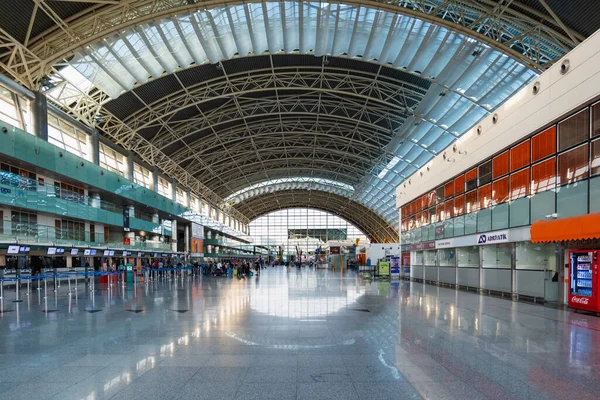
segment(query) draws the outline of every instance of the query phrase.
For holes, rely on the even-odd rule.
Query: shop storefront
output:
[[[560,248],[556,245],[545,243],[531,243],[529,227],[510,229],[412,244],[410,248],[410,274],[411,280],[491,293],[509,297],[529,298],[535,301],[550,301],[555,302],[559,300],[559,286],[557,275]]]
[[[552,277],[561,281],[557,296],[563,302],[573,308],[586,310],[600,313],[600,297],[598,292],[600,285],[600,279],[598,275],[598,261],[600,249],[600,212],[586,215],[548,221],[537,221],[531,227],[531,242],[539,246],[554,247],[559,247],[558,260],[564,266],[558,270],[559,274]],[[548,263],[553,261],[549,258]]]

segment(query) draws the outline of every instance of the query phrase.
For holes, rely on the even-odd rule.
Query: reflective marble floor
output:
[[[119,284],[108,290],[97,285],[94,293],[81,285],[70,299],[64,285],[44,303],[43,291],[35,291],[21,303],[13,303],[14,292],[5,291],[4,312],[0,320],[0,399],[278,399],[575,399],[600,399],[600,344],[600,318],[409,282],[366,282],[352,273],[341,274],[324,271],[269,269],[257,279],[199,278],[159,282],[123,289]]]

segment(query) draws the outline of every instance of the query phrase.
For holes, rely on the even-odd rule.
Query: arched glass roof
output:
[[[394,192],[397,186],[503,102],[536,77],[534,71],[489,41],[475,39],[478,33],[433,22],[431,18],[417,18],[418,13],[397,12],[366,5],[319,2],[264,2],[212,6],[201,10],[188,8],[164,18],[146,19],[79,48],[56,72],[61,84],[47,92],[58,103],[68,107],[74,100],[63,93],[88,93],[98,89],[105,94],[101,113],[109,116],[102,130],[112,139],[126,146],[135,137],[133,150],[151,163],[157,153],[164,154],[165,170],[177,170],[166,162],[182,167],[222,198],[241,204],[267,190],[327,190],[369,208],[397,228]],[[305,175],[353,186],[353,192],[326,182],[300,182]],[[363,72],[347,72],[349,66],[337,59],[361,60]],[[200,70],[202,64],[211,68],[191,78],[182,74],[186,68]],[[253,139],[251,148],[239,141],[246,136]],[[304,55],[314,56],[319,63],[307,62]]]

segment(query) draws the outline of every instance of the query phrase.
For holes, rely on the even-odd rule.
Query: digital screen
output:
[[[91,250],[89,249],[85,249],[84,252],[84,256],[90,256],[91,254]]]
[[[65,250],[64,248],[57,248],[56,250],[56,254],[59,255],[60,255],[64,254]]]
[[[162,257],[168,257],[168,254],[162,253],[164,254],[161,254]]]
[[[95,256],[97,254],[97,250],[95,249],[91,249],[90,251],[90,255],[93,256]]]
[[[154,252],[153,257],[157,258],[155,257],[158,257],[158,253],[155,253]]]
[[[123,251],[123,256],[126,257],[130,254],[126,251]]]
[[[18,254],[19,252],[19,246],[9,246],[7,250],[7,254]]]
[[[47,249],[47,255],[55,255],[56,253],[56,248],[55,248],[52,247]]]
[[[109,252],[109,256],[114,256],[115,255],[115,251],[114,250],[110,250]]]
[[[78,255],[79,251],[79,249],[73,248],[72,248],[70,252],[71,255],[74,256]]]
[[[28,246],[22,246],[20,247],[19,248],[19,254],[28,254],[30,251],[30,247]]]
[[[104,250],[103,256],[104,254],[104,256],[108,256],[110,255],[110,251],[108,250]]]
[[[143,254],[140,252],[139,251],[137,256],[139,257],[142,257]]]

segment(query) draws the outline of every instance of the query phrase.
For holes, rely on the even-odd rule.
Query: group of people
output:
[[[262,264],[258,261],[254,262],[254,264],[244,261],[239,262],[232,260],[228,260],[223,262],[219,261],[216,262],[210,261],[206,263],[203,262],[199,264],[197,261],[193,266],[193,269],[198,272],[201,271],[202,274],[206,276],[221,276],[233,278],[234,275],[240,278],[255,275],[253,274],[259,275]]]

